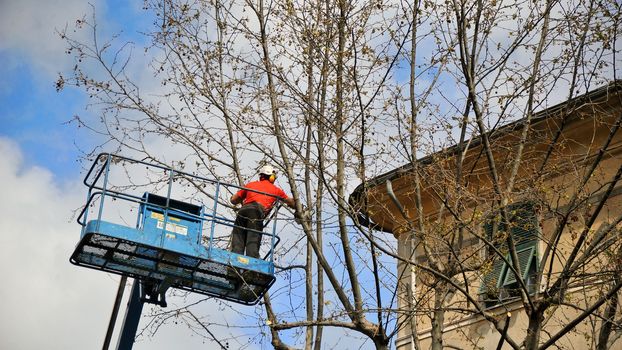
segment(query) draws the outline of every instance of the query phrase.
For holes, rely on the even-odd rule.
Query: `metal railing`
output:
[[[187,216],[209,225],[200,225],[204,227],[209,227],[208,251],[210,252],[214,246],[215,234],[217,228],[222,226],[230,228],[235,227],[235,217],[232,219],[217,212],[222,207],[231,209],[234,208],[219,198],[225,188],[230,194],[242,189],[274,197],[270,194],[254,190],[185,172],[161,165],[133,159],[109,153],[101,153],[95,159],[85,177],[83,182],[88,188],[86,203],[78,216],[77,221],[85,230],[89,214],[89,208],[93,207],[97,212],[96,220],[101,221],[104,211],[105,198],[133,203],[139,206],[147,204],[162,210],[164,214],[164,230],[167,226],[171,209],[169,205],[175,183],[184,179],[196,187],[209,185],[213,187],[213,194],[203,192],[204,195],[212,200],[210,208],[203,204],[194,204],[202,207],[201,214],[183,213]],[[166,195],[166,206],[148,203],[144,195],[137,195],[128,192],[141,186],[133,185],[130,180],[131,175],[126,171],[128,184],[113,186],[109,183],[111,170],[114,166],[119,165],[124,166],[128,165],[143,166],[153,169],[157,169],[167,174]],[[254,231],[270,237],[270,249],[263,259],[273,262],[275,248],[280,242],[280,238],[276,233],[278,212],[281,205],[280,199],[275,206],[271,215],[267,219],[264,228],[271,222],[270,232]],[[197,244],[202,244],[203,232],[198,235]],[[139,214],[136,224],[136,229],[140,226],[141,218]]]

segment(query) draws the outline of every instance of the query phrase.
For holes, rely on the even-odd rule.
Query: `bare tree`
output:
[[[283,281],[261,303],[273,347],[283,349],[304,345],[308,349],[322,347],[325,326],[356,331],[380,349],[389,348],[396,335],[408,329],[412,346],[418,349],[422,324],[430,324],[430,348],[441,349],[445,344],[445,324],[465,315],[484,317],[512,348],[547,347],[573,328],[573,323],[555,333],[548,328],[546,314],[565,303],[564,298],[594,260],[603,266],[601,298],[582,305],[576,323],[591,318],[598,326],[597,346],[605,349],[619,337],[617,234],[620,220],[593,228],[610,197],[616,193],[619,174],[605,174],[597,186],[594,179],[616,144],[620,119],[602,119],[611,133],[581,156],[567,157],[564,127],[593,102],[573,98],[608,82],[616,73],[620,5],[613,1],[564,2],[498,1],[326,1],[199,1],[156,0],[145,3],[145,15],[154,16],[154,25],[143,50],[119,36],[101,39],[95,19],[78,19],[77,30],[91,30],[93,41],[86,43],[75,41],[68,32],[61,33],[77,62],[74,71],[58,80],[57,87],[75,86],[88,93],[100,119],[74,118],[102,141],[92,151],[113,150],[243,185],[260,163],[270,162],[280,168],[299,213],[307,212],[295,230],[300,234],[278,253]],[[477,299],[477,284],[502,260],[518,286],[514,289],[530,321],[526,338],[517,340],[507,332],[509,320],[491,311],[485,300]],[[541,217],[556,218],[554,228],[538,238],[546,244],[537,265],[536,283],[545,287],[535,292],[520,276],[525,252],[511,233],[517,221],[513,204],[528,198]],[[547,134],[533,125],[542,118],[535,112],[565,99],[574,101],[556,115],[556,130]],[[390,201],[381,174],[399,167],[408,175],[408,190],[401,184]],[[543,190],[562,164],[577,175],[551,193]],[[378,224],[368,220],[378,213],[385,213],[399,241],[389,234],[377,234]],[[568,255],[560,253],[560,236],[568,234],[570,224],[576,232],[576,248]],[[136,62],[147,58],[153,77],[138,80]],[[383,208],[371,202],[381,187]],[[559,259],[564,260],[561,274],[554,276]],[[357,198],[347,198],[358,183]],[[573,217],[582,218],[580,230]]]
[[[542,4],[512,3],[510,12],[506,3],[471,3],[455,1],[447,7],[434,7],[446,20],[434,34],[441,36],[450,50],[448,72],[455,72],[466,96],[462,104],[447,100],[453,110],[462,115],[451,121],[439,120],[456,146],[412,162],[400,172],[377,178],[369,196],[378,196],[385,190],[379,180],[404,177],[396,196],[391,185],[386,190],[397,208],[372,217],[393,214],[391,228],[416,246],[410,256],[402,254],[402,265],[416,265],[420,284],[416,307],[421,312],[408,314],[404,319],[412,323],[414,316],[429,317],[430,348],[441,349],[444,345],[444,325],[470,315],[482,315],[502,336],[502,341],[515,348],[547,348],[589,317],[601,318],[599,308],[607,301],[599,346],[605,346],[609,326],[619,286],[613,278],[615,249],[619,227],[619,214],[604,216],[600,210],[615,201],[611,195],[619,185],[618,164],[607,162],[603,154],[615,153],[620,109],[608,109],[620,103],[617,84],[575,100],[579,90],[587,91],[603,72],[600,68],[610,66],[615,77],[616,51],[611,49],[616,39],[619,14],[608,16],[620,8],[610,3],[564,4],[549,2]],[[506,280],[518,283],[508,298],[520,298],[528,320],[528,328],[522,340],[507,334],[509,321],[476,297],[473,289],[487,282],[497,283],[500,272],[490,268],[507,268]],[[544,246],[533,285],[521,280],[525,264],[526,250],[521,248],[526,241],[515,233],[528,215],[512,204],[531,200],[539,205],[538,217],[549,223],[551,217],[562,217],[552,229],[539,234]],[[581,312],[560,330],[552,326],[554,317],[548,316],[562,305],[569,306],[562,300],[573,287],[595,288],[601,281],[612,281],[597,300],[585,299],[578,308]],[[571,230],[568,219],[580,214],[589,217],[578,235],[587,241],[588,232],[600,226],[597,245],[607,242],[598,255],[579,238],[568,258],[562,250],[561,236]],[[558,109],[547,110],[548,115],[539,115],[538,122],[552,114],[561,121],[550,129],[534,124],[535,111],[555,94],[563,91],[570,101]],[[564,126],[579,114],[590,115],[596,126],[584,127],[586,139],[564,140]],[[508,16],[521,18],[521,29],[501,28]],[[585,153],[568,153],[567,143],[585,143]],[[556,187],[553,195],[542,189],[553,181],[568,181],[569,185]],[[581,254],[586,260],[608,268],[589,268],[574,259]],[[577,178],[560,178],[561,167],[575,171]],[[411,131],[410,148],[403,147],[406,154],[420,140]],[[493,37],[506,29],[510,40],[498,41]],[[485,260],[476,259],[482,249],[487,251]],[[421,198],[421,188],[426,188],[427,204]],[[593,279],[582,279],[589,269]],[[416,251],[422,253],[422,259],[413,259]],[[547,340],[540,339],[544,331],[549,336]],[[528,49],[532,54],[525,56],[522,51]],[[379,203],[391,202],[386,196]],[[405,279],[407,290],[412,281]],[[556,45],[564,37],[565,45]],[[372,205],[368,212],[378,210]],[[553,57],[546,53],[555,50]]]

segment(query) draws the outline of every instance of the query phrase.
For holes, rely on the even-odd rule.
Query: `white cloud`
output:
[[[8,51],[14,54],[8,58],[14,61],[5,63],[15,65],[25,59],[45,74],[47,78],[54,75],[64,66],[71,64],[71,60],[64,52],[65,45],[58,35],[56,31],[74,25],[76,20],[92,12],[89,2],[78,0],[58,0],[46,1],[24,0],[3,0],[0,4],[0,51]],[[99,2],[94,0],[93,5]]]
[[[60,184],[47,169],[36,167],[25,168],[22,154],[16,143],[0,136],[0,191],[4,199],[0,202],[0,211],[2,215],[0,238],[0,273],[3,285],[0,289],[0,299],[3,305],[2,316],[0,320],[0,349],[94,349],[102,346],[118,284],[117,276],[71,265],[68,260],[79,237],[79,227],[72,217],[72,210],[78,207],[84,199],[84,187],[77,181]],[[143,337],[133,349],[166,349],[172,347],[194,348],[207,347],[214,343],[206,342],[181,322],[170,322],[160,328],[154,337]],[[224,311],[216,309],[217,304],[207,301],[192,308],[198,317],[212,317],[211,322],[237,324],[235,312],[228,308]],[[186,302],[177,297],[171,297],[167,311]],[[123,302],[117,325],[121,323],[126,308]],[[148,319],[143,317],[141,329]],[[223,328],[217,329],[220,336],[223,332]],[[116,334],[111,344],[116,345]],[[124,295],[129,295],[129,287]]]
[[[0,202],[0,210],[3,214],[0,236],[0,270],[4,287],[0,291],[4,316],[0,321],[0,348],[11,349],[73,349],[84,348],[83,344],[101,344],[115,292],[116,278],[73,267],[68,260],[79,235],[79,226],[71,220],[72,209],[77,208],[83,197],[75,183],[59,185],[46,169],[36,167],[24,168],[21,152],[15,143],[5,138],[0,138],[0,186],[3,198]]]

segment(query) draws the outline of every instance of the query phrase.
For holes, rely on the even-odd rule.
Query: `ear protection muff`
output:
[[[276,178],[277,178],[276,173],[273,172],[270,176],[269,179],[270,182],[273,183],[275,182]]]

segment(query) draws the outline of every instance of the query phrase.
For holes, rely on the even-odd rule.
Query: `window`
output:
[[[487,307],[496,305],[506,300],[515,298],[520,295],[520,284],[517,277],[523,281],[528,289],[529,293],[535,292],[535,277],[538,265],[537,241],[540,230],[534,208],[533,203],[522,203],[508,206],[509,214],[509,224],[505,224],[501,218],[501,211],[489,216],[484,225],[483,229],[485,234],[497,250],[504,254],[505,261],[491,248],[487,249],[487,256],[490,260],[487,271],[483,277],[480,289],[480,299],[484,301]],[[512,234],[517,254],[519,267],[515,270],[519,273],[514,273],[510,267],[511,263],[507,241],[507,234]]]

